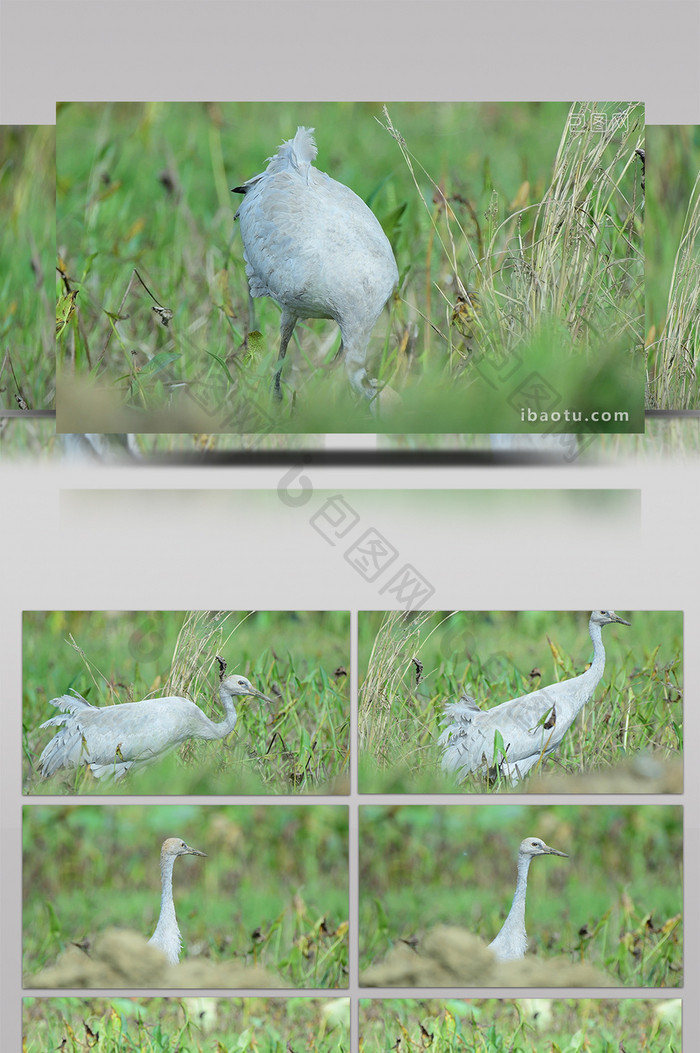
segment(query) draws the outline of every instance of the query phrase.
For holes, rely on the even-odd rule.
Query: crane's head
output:
[[[559,851],[550,847],[542,840],[536,837],[530,837],[523,840],[520,845],[519,854],[532,857],[540,855],[552,854],[568,858],[567,854]]]
[[[245,677],[237,674],[232,674],[221,682],[220,689],[223,693],[232,696],[252,696],[260,698],[268,702],[273,702],[270,698],[266,696],[253,687],[249,680]]]
[[[630,626],[630,622],[626,621],[618,616],[611,610],[592,610],[590,621],[594,624],[601,626],[612,623],[618,623]]]
[[[172,856],[174,857],[182,855],[189,854],[200,856],[206,856],[206,854],[187,845],[182,839],[174,837],[169,837],[163,843],[161,853],[162,857]]]

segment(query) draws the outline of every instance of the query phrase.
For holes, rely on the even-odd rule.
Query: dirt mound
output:
[[[248,967],[231,961],[215,963],[203,958],[188,959],[175,966],[170,966],[162,953],[148,944],[142,935],[128,930],[108,929],[96,939],[88,951],[75,946],[68,948],[55,963],[32,976],[24,976],[24,986],[34,988],[64,988],[87,989],[116,988],[195,988],[232,989],[283,988],[289,986],[278,977],[259,967]]]
[[[529,793],[559,793],[563,794],[590,793],[622,794],[629,793],[656,793],[679,794],[683,792],[683,762],[681,758],[669,759],[644,752],[625,759],[615,766],[591,772],[569,774],[553,773],[531,778],[526,786]]]
[[[573,963],[562,957],[545,960],[532,955],[520,961],[499,963],[485,943],[468,931],[452,926],[438,926],[427,934],[414,950],[405,943],[394,945],[383,962],[372,964],[360,976],[360,986],[377,987],[608,987],[617,986],[611,979],[588,964]]]

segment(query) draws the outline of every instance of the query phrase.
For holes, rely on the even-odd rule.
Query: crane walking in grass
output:
[[[550,847],[539,838],[531,837],[523,840],[519,846],[516,888],[510,911],[499,933],[489,945],[498,960],[505,961],[522,959],[525,955],[528,943],[525,925],[525,909],[529,866],[534,857],[540,855],[555,855],[567,858],[566,854]]]
[[[148,943],[162,951],[171,965],[175,965],[179,962],[182,940],[176,917],[172,883],[174,863],[177,857],[188,854],[205,857],[206,854],[187,845],[182,839],[171,837],[163,842],[160,859],[161,881],[161,905],[159,919],[155,930]]]
[[[353,191],[313,166],[317,151],[312,128],[299,127],[294,138],[284,142],[265,170],[232,191],[245,195],[236,215],[239,220],[251,297],[269,296],[282,307],[279,357],[273,385],[274,396],[282,398],[281,374],[286,351],[297,321],[310,318],[333,319],[339,326],[342,339],[341,352],[353,392],[370,401],[378,395],[377,383],[367,376],[366,357],[371,332],[398,283],[398,271],[391,246],[376,216]]]
[[[447,772],[456,774],[459,782],[475,771],[488,772],[493,778],[497,773],[515,784],[536,764],[556,750],[581,709],[591,698],[604,673],[605,655],[601,633],[602,627],[611,623],[631,624],[610,611],[595,610],[590,615],[589,632],[594,648],[593,662],[584,673],[574,678],[559,682],[497,705],[488,710],[482,710],[470,696],[464,694],[457,703],[449,703],[444,707],[443,730],[438,741],[443,750],[442,767]]]
[[[237,714],[233,700],[235,696],[253,696],[271,703],[269,698],[253,687],[246,677],[235,674],[225,677],[226,662],[217,656],[220,669],[219,697],[225,714],[223,721],[214,722],[193,702],[185,697],[173,696],[149,699],[103,707],[93,706],[75,691],[50,700],[62,713],[41,724],[41,728],[56,726],[62,728],[43,750],[39,762],[40,773],[45,778],[64,768],[73,769],[86,765],[95,777],[111,776],[117,779],[133,768],[142,768],[159,759],[191,738],[210,740],[224,739],[236,726]]]

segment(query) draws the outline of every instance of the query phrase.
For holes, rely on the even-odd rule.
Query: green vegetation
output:
[[[53,275],[56,238],[55,215],[55,128],[48,126],[1,126],[0,131],[0,213],[3,218],[0,230],[0,408],[7,410],[48,410],[54,406],[56,356],[53,317],[54,281]]]
[[[289,448],[289,437],[285,435],[255,436],[223,434],[134,434],[133,439],[140,456],[158,463],[161,454],[176,455],[161,463],[176,464],[181,456],[181,464],[213,464],[228,460],[224,455],[231,453],[245,457],[258,450],[273,451]],[[0,418],[0,459],[12,457],[50,458],[61,456],[63,452],[57,434],[54,417],[24,417]],[[123,448],[116,446],[103,457],[104,464],[130,462]],[[298,441],[306,450],[322,448],[324,436],[299,436]],[[91,459],[97,464],[97,454]]]
[[[258,1053],[276,1053],[288,1047],[296,1053],[345,1053],[349,1049],[346,999],[322,1000],[308,998],[190,998],[101,999],[95,998],[24,998],[24,1053],[39,1053],[58,1048],[68,1053],[161,1053],[211,1053],[244,1053],[247,1049]]]
[[[254,963],[281,977],[285,984],[301,989],[347,986],[348,818],[345,806],[198,806],[192,805],[72,806],[27,805],[23,815],[24,970],[31,975],[54,960],[68,945],[97,935],[111,926],[132,929],[150,938],[157,920],[160,904],[159,852],[162,841],[169,836],[181,837],[208,857],[181,859],[174,872],[174,895],[187,958],[195,956],[217,963],[228,961]]]
[[[592,463],[619,462],[623,459],[649,457],[664,457],[671,458],[696,457],[700,449],[700,421],[696,418],[663,416],[646,418],[644,433],[629,435],[613,434],[591,435],[581,437],[561,436],[562,445],[556,447],[554,453],[563,455],[568,463]],[[488,463],[494,461],[489,436],[468,433],[448,435],[386,435],[379,438],[379,449],[395,451],[436,450],[445,451],[452,455],[457,451],[465,451],[461,460],[462,465]],[[528,457],[525,453],[522,461],[528,464]],[[540,459],[546,464],[547,453]],[[536,464],[537,452],[531,458]]]
[[[453,777],[441,773],[439,740],[444,702],[457,701],[464,690],[484,709],[584,671],[593,653],[587,630],[588,616],[577,612],[528,611],[524,612],[446,612],[442,613],[362,612],[359,618],[359,708],[360,788],[362,792],[454,792],[458,787]],[[605,628],[606,665],[603,679],[555,753],[542,765],[542,771],[582,772],[608,768],[629,755],[645,749],[672,758],[683,749],[683,620],[681,612],[622,612],[633,624]],[[491,784],[476,773],[459,786],[465,791],[502,792],[509,787],[501,780]],[[416,662],[422,663],[419,683]]]
[[[645,434],[638,436],[598,436],[590,451],[600,460],[619,461],[625,458],[662,458],[680,460],[690,458],[696,460],[700,451],[700,419],[685,417],[663,417],[647,418],[645,425]]]
[[[569,859],[536,859],[530,869],[526,918],[531,951],[548,959],[563,954],[575,962],[587,962],[608,974],[613,982],[638,987],[682,987],[682,808],[667,806],[540,806],[510,805],[366,806],[360,807],[360,969],[384,957],[393,943],[443,923],[458,925],[489,943],[504,922],[514,893],[517,851],[521,839],[532,834],[569,855]]]
[[[610,103],[572,109],[564,103],[466,104],[392,104],[388,120],[378,105],[363,103],[97,104],[64,103],[58,111],[57,192],[59,242],[65,248],[59,278],[60,427],[65,430],[240,432],[408,431],[413,432],[542,430],[542,423],[521,422],[521,408],[629,413],[629,421],[597,422],[593,430],[640,431],[643,423],[643,275],[640,168],[633,148],[642,142],[643,108]],[[371,205],[392,240],[401,278],[388,332],[378,324],[370,349],[371,371],[403,400],[384,422],[353,402],[341,367],[329,370],[337,344],[326,321],[303,326],[289,357],[313,367],[283,408],[270,404],[269,387],[278,346],[279,308],[269,299],[256,300],[256,327],[249,320],[246,277],[230,188],[252,175],[300,123],[317,128],[320,168],[351,187]],[[592,111],[605,115],[605,132],[592,120]],[[564,431],[590,429],[583,424],[560,423]]]
[[[0,461],[7,461],[11,458],[24,458],[29,457],[35,460],[44,457],[53,449],[55,438],[55,422],[52,418],[40,417],[4,417],[0,419]]]
[[[684,410],[700,408],[700,181],[700,127],[670,125],[649,127],[646,215],[646,284],[647,406],[651,408]]]
[[[397,1049],[404,1053],[415,1051],[438,1053],[540,1053],[545,1050],[572,1053],[651,1053],[681,1053],[681,1000],[641,999],[537,999],[512,1000],[487,999],[459,1000],[424,1000],[400,999],[360,1001],[360,1053],[387,1053]]]
[[[224,741],[189,740],[173,755],[141,771],[128,773],[117,785],[117,793],[221,794],[322,793],[346,792],[349,767],[349,615],[344,612],[25,612],[23,630],[24,694],[23,727],[25,793],[115,793],[115,783],[109,779],[96,780],[87,769],[59,773],[45,781],[38,776],[37,760],[54,729],[38,730],[41,723],[58,712],[48,704],[50,699],[74,689],[96,706],[176,694],[190,696],[215,722],[223,719],[218,693],[217,653],[228,661],[228,673],[241,673],[273,701],[271,705],[253,697],[236,699],[238,719],[235,729]]]

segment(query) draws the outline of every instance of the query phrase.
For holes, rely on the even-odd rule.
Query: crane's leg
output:
[[[256,316],[254,299],[250,291],[250,287],[249,286],[248,295],[248,333],[257,330],[256,320]]]
[[[364,362],[361,364],[353,364],[346,359],[346,368],[352,389],[359,396],[366,400],[370,400],[376,396],[376,388],[368,377]]]
[[[282,398],[281,383],[281,374],[284,360],[289,342],[296,324],[297,316],[291,312],[287,308],[283,308],[280,329],[280,348],[278,356],[277,368],[274,376],[273,385],[273,396],[281,400]]]
[[[366,400],[371,400],[376,394],[376,388],[368,377],[366,367],[367,348],[371,331],[360,331],[348,332],[346,327],[341,330],[342,336],[342,342],[341,346],[346,372],[352,388],[356,394]]]

